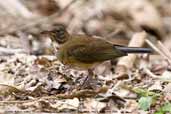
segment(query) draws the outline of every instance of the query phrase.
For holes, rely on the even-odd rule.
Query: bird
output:
[[[71,34],[69,33],[66,28],[63,24],[58,24],[53,30],[47,31],[43,31],[42,34],[45,34],[49,36],[51,40],[59,45],[59,48],[57,52],[57,59],[63,63],[63,64],[68,66],[72,68],[88,70],[89,73],[92,74],[92,69],[93,69],[98,65],[104,62],[105,61],[116,59],[120,57],[125,56],[129,53],[151,53],[152,51],[152,49],[151,48],[131,47],[123,46],[118,44],[114,44],[108,41],[101,38],[88,36],[89,35]]]

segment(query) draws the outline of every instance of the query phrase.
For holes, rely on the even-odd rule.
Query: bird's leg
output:
[[[88,75],[89,77],[93,77],[94,75],[93,69],[88,69]]]
[[[92,82],[90,82],[92,79],[94,75],[93,70],[94,69],[88,69],[88,74],[81,85],[81,88],[86,88],[90,86],[92,85],[90,83]]]

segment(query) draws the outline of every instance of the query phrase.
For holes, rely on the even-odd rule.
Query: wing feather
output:
[[[120,57],[126,55],[125,53],[120,51],[115,48],[114,48],[113,44],[110,43],[100,39],[96,40],[94,40],[90,42],[86,43],[82,43],[75,45],[74,45],[71,47],[70,48],[68,54],[74,58],[75,59],[81,62],[88,63],[99,62],[107,60],[116,59],[114,58]]]

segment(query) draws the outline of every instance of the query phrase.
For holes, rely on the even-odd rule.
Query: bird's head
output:
[[[65,26],[61,24],[57,24],[59,25],[56,25],[54,29],[50,31],[45,31],[41,33],[44,34],[48,36],[48,38],[49,36],[52,41],[53,42],[57,42],[55,43],[61,44],[65,43],[68,39],[69,37],[69,33],[67,31]]]

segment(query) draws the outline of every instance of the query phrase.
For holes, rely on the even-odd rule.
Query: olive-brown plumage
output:
[[[151,52],[151,49],[147,48],[141,48],[129,47],[125,47],[118,45],[113,44],[105,40],[84,35],[71,35],[68,33],[63,25],[58,25],[54,30],[46,32],[47,33],[48,33],[53,42],[56,42],[60,44],[60,45],[57,56],[60,61],[64,64],[68,65],[72,67],[87,69],[90,69],[96,65],[103,62],[107,60],[115,59],[119,57],[121,57],[127,55],[127,53],[147,53]]]

